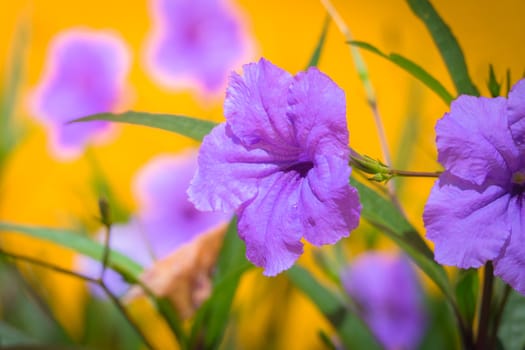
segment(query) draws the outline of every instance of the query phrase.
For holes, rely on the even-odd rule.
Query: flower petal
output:
[[[355,259],[349,268],[345,270],[341,276],[344,288],[358,306],[359,312],[373,333],[386,349],[416,349],[424,333],[426,320],[423,303],[423,292],[414,269],[407,258],[402,255],[397,256],[379,252],[368,252]]]
[[[454,175],[478,185],[482,184],[488,179],[501,183],[508,181],[511,172],[516,170],[518,157],[518,151],[507,128],[501,126],[507,124],[506,113],[506,101],[503,97],[495,98],[489,98],[466,96],[461,96],[451,104],[451,111],[438,121],[436,127],[438,154],[438,159],[443,166]]]
[[[512,231],[509,240],[499,256],[494,261],[494,274],[500,277],[513,288],[525,296],[525,247],[523,243],[525,242],[525,222],[524,217],[525,213],[522,203],[523,198],[518,196],[512,198],[508,206],[508,219],[512,224]]]
[[[198,162],[199,166],[188,190],[189,198],[199,210],[221,210],[227,212],[234,212],[243,203],[253,198],[257,193],[260,180],[279,169],[278,165],[271,163],[272,155],[261,149],[253,149],[247,150],[233,134],[226,124],[220,124],[214,128],[210,134],[205,137],[201,146]]]
[[[310,171],[301,185],[300,196],[300,216],[304,232],[303,236],[313,245],[333,244],[342,238],[348,236],[350,232],[358,226],[361,207],[357,190],[349,185],[348,181],[350,174],[350,169],[346,162],[341,162],[341,158],[333,157],[317,157],[315,166]]]
[[[260,190],[255,198],[244,205],[239,212],[238,232],[240,237],[245,241],[247,250],[246,254],[248,259],[256,265],[264,268],[264,275],[273,276],[292,266],[295,261],[303,252],[303,244],[301,243],[302,229],[299,218],[300,210],[297,204],[300,184],[303,179],[297,174],[293,172],[277,172],[261,181]]]
[[[233,132],[245,146],[264,147],[273,147],[272,151],[278,155],[283,148],[294,143],[295,138],[291,124],[286,116],[287,104],[287,95],[288,89],[293,80],[290,74],[261,57],[258,63],[253,63],[243,66],[243,76],[233,73],[231,77],[224,104],[224,111],[227,121]]]
[[[507,110],[509,127],[515,142],[522,147],[525,147],[525,79],[520,79],[513,87],[509,93],[508,98],[508,105]]]
[[[197,166],[197,155],[194,151],[176,156],[158,156],[151,161],[138,172],[135,181],[135,190],[139,203],[139,218],[153,251],[158,258],[164,258],[180,245],[189,241],[206,231],[219,224],[230,220],[231,215],[220,212],[206,212],[198,211],[188,198],[186,191]]]
[[[168,87],[186,87],[196,84],[209,93],[216,91],[224,85],[229,73],[248,52],[249,40],[245,36],[241,20],[233,7],[222,1],[208,0],[157,0],[151,2],[155,28],[148,42],[147,57],[147,68],[154,78],[160,83]]]
[[[435,258],[439,263],[464,268],[476,268],[497,257],[500,253],[510,233],[510,226],[507,221],[506,211],[510,196],[499,186],[489,186],[485,188],[477,187],[448,173],[444,173],[436,182],[425,207],[423,218],[427,232],[426,236],[435,243]]]
[[[307,151],[310,157],[316,154],[328,154],[341,157],[347,161],[349,153],[348,145],[349,137],[346,119],[346,107],[344,91],[340,88],[327,76],[314,67],[305,72],[298,73],[289,89],[288,100],[290,107],[287,114],[295,130],[297,141],[301,148]]]
[[[36,89],[32,101],[33,112],[52,132],[53,144],[59,153],[78,153],[93,136],[108,128],[109,123],[99,122],[80,124],[65,124],[70,120],[92,114],[104,112],[114,111],[122,99],[124,90],[124,83],[130,64],[129,52],[121,38],[111,32],[83,30],[78,29],[64,32],[57,36],[51,44],[42,81]]]

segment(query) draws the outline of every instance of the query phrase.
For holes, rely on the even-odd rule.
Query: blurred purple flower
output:
[[[415,271],[406,257],[401,255],[392,255],[376,252],[370,252],[362,255],[353,261],[352,265],[343,272],[341,277],[344,288],[358,307],[359,313],[379,342],[388,350],[407,349],[416,349],[424,334],[426,326],[426,317],[422,297],[422,290]]]
[[[152,160],[137,173],[135,180],[135,193],[139,203],[139,208],[135,217],[128,224],[112,226],[110,247],[128,256],[141,264],[146,268],[150,267],[154,260],[167,257],[182,245],[189,242],[200,235],[231,220],[232,214],[218,213],[205,213],[198,211],[188,199],[186,192],[192,177],[197,167],[197,153],[192,151],[175,156],[160,156]],[[111,290],[119,294],[124,293],[128,286],[117,273],[107,270],[106,281]],[[86,259],[81,259],[80,266],[82,270],[96,277],[100,271],[101,267],[100,263]],[[101,243],[104,237],[101,232],[97,237]],[[95,292],[100,296],[100,292]]]
[[[489,261],[494,263],[494,273],[522,294],[525,294],[525,227],[523,221],[525,214],[524,204],[525,192],[525,80],[521,80],[513,87],[507,99],[502,97],[492,98],[461,96],[452,103],[450,111],[436,124],[438,158],[446,170],[435,183],[425,208],[423,216],[427,232],[427,237],[435,243],[435,258],[440,263],[465,268],[477,268]]]
[[[349,153],[344,92],[328,77],[315,68],[292,76],[263,58],[257,63],[244,65],[244,78],[234,72],[231,78],[224,106],[227,121],[216,127],[204,138],[199,155],[199,167],[189,189],[190,200],[201,210],[237,211],[239,217],[238,230],[247,247],[247,258],[256,265],[264,268],[264,275],[273,276],[290,267],[303,252],[302,237],[314,245],[331,244],[348,235],[359,223],[360,204],[357,192],[348,182],[351,170],[348,164]]]
[[[197,167],[197,153],[192,151],[178,156],[159,156],[148,163],[137,175],[135,181],[135,193],[139,203],[138,217],[151,245],[152,250],[156,258],[164,258],[180,245],[188,242],[198,235],[222,223],[226,223],[232,218],[232,213],[208,213],[197,210],[189,200],[186,192]]]
[[[128,50],[121,38],[110,31],[96,31],[84,29],[67,30],[56,36],[50,46],[47,61],[42,78],[36,89],[32,102],[33,113],[48,129],[51,135],[52,149],[56,155],[62,158],[69,158],[79,155],[88,142],[95,138],[100,138],[104,132],[108,130],[109,124],[105,122],[66,124],[69,120],[92,114],[113,111],[118,108],[123,99],[125,80],[129,69],[130,59]]]
[[[213,93],[221,90],[225,84],[229,72],[246,59],[250,52],[250,41],[247,36],[240,16],[232,5],[227,0],[151,0],[154,21],[154,28],[147,44],[146,53],[146,66],[151,75],[162,85],[172,88],[197,86],[207,93]]]

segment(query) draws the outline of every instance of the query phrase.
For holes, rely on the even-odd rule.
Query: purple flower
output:
[[[153,0],[152,5],[152,10],[154,17],[154,28],[151,36],[148,40],[146,54],[146,66],[151,75],[161,84],[170,88],[189,87],[196,85],[202,90],[208,93],[216,92],[224,86],[229,72],[247,57],[249,53],[250,42],[245,33],[240,16],[233,7],[224,0]]]
[[[387,349],[416,349],[425,331],[426,317],[422,297],[422,291],[415,271],[406,257],[399,255],[388,255],[384,253],[374,252],[364,254],[353,261],[352,265],[343,272],[341,277],[343,285],[346,291],[357,305],[361,316],[379,342]]]
[[[190,151],[178,156],[159,156],[148,163],[137,175],[135,181],[135,193],[139,203],[138,217],[151,245],[152,250],[157,258],[164,258],[182,244],[187,243],[198,235],[220,224],[229,221],[232,216],[231,212],[227,214],[223,213],[208,213],[197,210],[189,200],[186,191],[197,168],[197,152]]]
[[[525,294],[525,222],[525,201],[525,80],[521,80],[514,86],[507,99],[502,97],[492,98],[461,96],[452,103],[450,113],[446,114],[436,125],[438,157],[445,170],[433,187],[424,211],[424,220],[427,231],[427,237],[435,243],[435,257],[438,262],[463,268],[477,268],[489,261],[494,262],[494,274],[500,277],[520,293]]]
[[[359,223],[360,204],[357,191],[348,184],[350,171],[345,99],[344,92],[328,77],[315,68],[293,76],[262,58],[258,63],[244,65],[244,77],[234,73],[231,78],[224,106],[226,122],[215,127],[203,141],[199,156],[199,167],[189,189],[190,200],[201,210],[236,211],[239,217],[238,231],[247,248],[247,258],[256,265],[264,268],[264,275],[273,276],[290,267],[303,252],[302,237],[314,245],[331,244],[348,235]]]
[[[95,31],[84,29],[77,29],[64,32],[56,36],[50,46],[48,58],[41,81],[37,87],[32,102],[33,113],[47,128],[51,136],[52,151],[61,158],[69,158],[79,155],[88,142],[96,137],[100,138],[104,132],[108,130],[109,124],[105,122],[66,124],[70,120],[91,114],[114,111],[122,101],[125,81],[129,68],[130,60],[127,48],[118,35],[108,31]]]

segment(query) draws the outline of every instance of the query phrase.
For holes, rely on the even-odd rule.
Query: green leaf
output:
[[[6,346],[23,345],[36,344],[37,340],[17,329],[2,321],[0,321],[0,348],[4,348]]]
[[[424,69],[416,63],[398,54],[393,53],[387,55],[374,46],[368,43],[360,41],[351,41],[349,44],[366,50],[382,57],[393,63],[403,69],[425,85],[438,95],[448,106],[452,102],[453,97],[449,91],[434,77]]]
[[[25,56],[26,49],[29,41],[29,21],[25,18],[19,21],[14,38],[7,65],[7,69],[3,70],[7,73],[7,80],[2,89],[2,93],[0,107],[0,169],[9,152],[15,147],[20,135],[20,131],[15,127],[13,116],[17,102],[22,78],[24,70]]]
[[[0,222],[0,231],[19,233],[28,236],[48,241],[63,247],[68,248],[99,261],[102,261],[104,248],[103,245],[77,233],[72,231],[62,229],[30,226],[16,224],[5,222]],[[131,281],[138,281],[139,276],[142,272],[142,267],[128,257],[111,249],[109,257],[108,266],[118,272],[125,278]]]
[[[525,347],[525,297],[514,291],[511,291],[502,319],[498,334],[498,337],[503,345],[505,350],[523,350]]]
[[[496,77],[495,75],[494,68],[492,64],[489,64],[489,78],[487,82],[487,86],[492,97],[496,97],[500,95],[501,89],[502,84],[498,82]]]
[[[191,138],[197,141],[201,141],[217,124],[210,121],[185,116],[165,114],[157,114],[142,112],[129,111],[121,114],[102,113],[76,119],[69,122],[70,123],[97,121],[107,121],[146,126],[177,133],[184,136]]]
[[[369,330],[360,319],[350,312],[341,297],[331,290],[317,281],[308,271],[296,265],[285,272],[295,286],[305,294],[317,307],[337,331],[345,347],[349,349],[355,348],[368,349],[379,349],[381,348]]]
[[[455,37],[448,26],[439,15],[428,0],[406,0],[412,10],[426,26],[432,37],[434,42],[438,48],[447,68],[458,94],[465,94],[478,96],[479,92],[473,83],[469,75],[464,56],[462,51]]]
[[[321,55],[325,42],[330,22],[330,16],[326,15],[321,34],[319,38],[318,42],[314,51],[306,68],[313,67],[317,67],[320,59]]]
[[[352,185],[358,189],[362,206],[361,216],[373,225],[379,228],[410,256],[413,260],[422,270],[442,291],[453,304],[454,302],[454,295],[445,271],[441,265],[437,264],[434,260],[432,251],[414,228],[391,202],[368,187],[353,178],[350,181]]]
[[[426,310],[427,310],[426,331],[422,340],[417,349],[432,350],[455,349],[461,349],[460,345],[460,340],[458,336],[457,323],[452,314],[446,300],[440,296],[428,296]]]
[[[511,78],[511,73],[510,69],[507,69],[506,74],[506,92],[507,97],[511,89],[511,83],[512,85]]]
[[[253,266],[245,259],[245,245],[238,236],[237,231],[237,221],[235,218],[229,225],[218,260],[215,274],[213,280],[213,290],[210,297],[198,311],[193,326],[190,344],[194,344],[189,348],[193,348],[200,342],[204,341],[204,348],[209,349],[216,349],[220,347],[229,318],[231,306],[241,277],[243,273]]]
[[[476,303],[478,295],[479,283],[478,273],[477,269],[471,269],[467,270],[460,270],[458,279],[456,283],[455,292],[459,310],[461,314],[464,318],[468,326],[472,326],[476,310]]]
[[[0,231],[15,232],[54,243],[60,246],[71,249],[79,253],[92,258],[100,262],[103,260],[105,248],[103,244],[93,241],[70,230],[20,225],[4,222],[0,222]],[[143,268],[137,263],[128,257],[114,250],[109,249],[108,267],[116,271],[125,279],[134,284],[139,283]],[[185,349],[186,342],[185,335],[180,325],[180,321],[174,313],[171,305],[164,299],[154,297],[148,290],[144,291],[149,295],[159,312],[166,321],[177,337],[182,349]]]

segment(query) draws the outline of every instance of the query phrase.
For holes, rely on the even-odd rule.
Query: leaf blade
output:
[[[219,348],[223,338],[227,324],[228,317],[235,294],[241,277],[244,272],[254,266],[245,259],[245,248],[244,244],[237,234],[237,219],[233,219],[230,223],[218,259],[216,266],[216,271],[213,280],[213,288],[211,296],[201,307],[197,312],[191,333],[190,342],[190,348],[195,347],[199,341],[199,337],[203,336],[204,346],[208,349],[215,349]]]
[[[77,252],[102,262],[104,247],[103,245],[78,234],[76,232],[67,230],[43,227],[22,225],[4,222],[0,222],[0,231],[10,232],[14,232],[28,236],[48,241]],[[116,251],[111,250],[108,266],[131,280],[138,281],[139,276],[142,272],[142,267],[138,264],[128,257]]]
[[[416,16],[425,24],[433,39],[445,63],[450,76],[456,88],[457,94],[465,94],[479,96],[479,92],[473,83],[469,75],[463,52],[449,26],[443,20],[432,5],[428,0],[407,0],[408,5]]]
[[[351,313],[341,298],[328,288],[320,283],[305,269],[296,265],[285,272],[294,285],[310,299],[333,326],[337,331],[342,341],[346,348],[352,348],[381,349],[381,348],[367,326],[355,315]]]
[[[6,82],[3,88],[0,105],[0,166],[1,168],[6,158],[10,152],[16,145],[20,137],[21,131],[13,118],[17,103],[19,99],[21,83],[25,72],[25,57],[29,41],[30,30],[29,28],[30,24],[27,18],[22,18],[18,23],[9,56]]]
[[[360,41],[351,41],[349,44],[376,54],[384,58],[406,71],[434,92],[448,105],[450,104],[453,99],[452,95],[438,80],[419,65],[411,60],[401,55],[394,53],[386,54],[374,46],[368,43]]]
[[[323,25],[322,31],[317,44],[313,52],[308,64],[305,68],[313,67],[317,67],[323,50],[326,39],[331,16],[327,15],[326,16]]]
[[[178,115],[164,114],[158,114],[142,112],[129,111],[121,114],[107,113],[101,113],[80,118],[73,120],[67,123],[73,123],[95,121],[105,121],[122,123],[146,126],[176,133],[200,142],[217,124],[213,122],[201,119]]]

